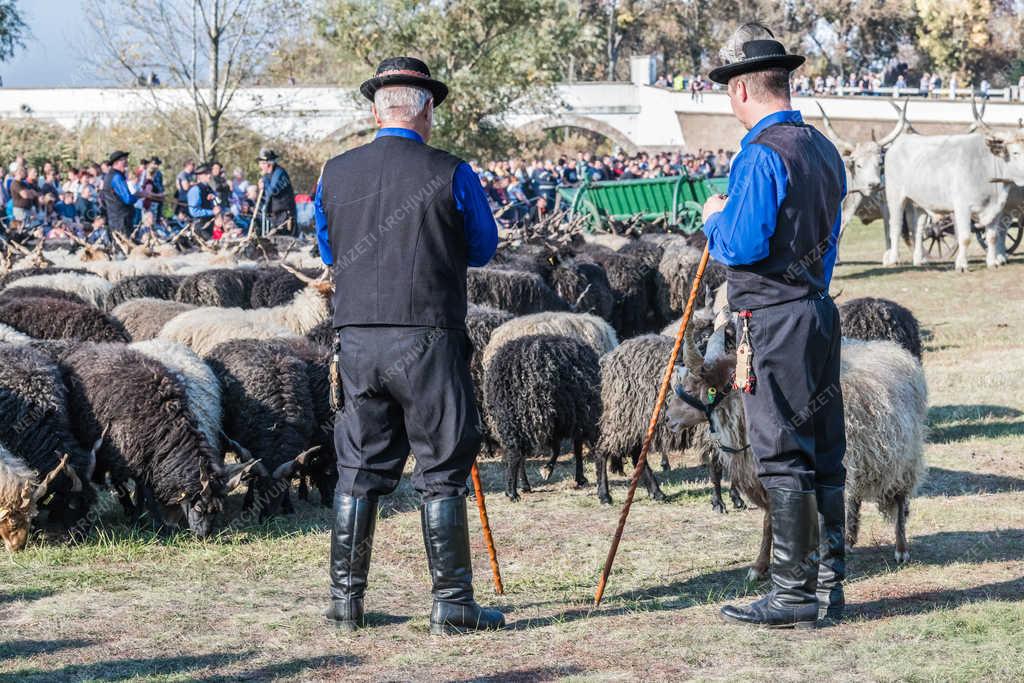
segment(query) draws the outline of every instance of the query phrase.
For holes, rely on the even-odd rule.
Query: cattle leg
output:
[[[965,206],[957,206],[954,212],[956,237],[958,247],[955,262],[956,270],[960,272],[966,272],[970,269],[967,254],[972,238],[971,212],[969,207]]]
[[[588,483],[584,473],[583,444],[581,440],[575,440],[573,444],[573,448],[575,464],[575,483],[577,488],[587,487]]]
[[[608,479],[608,458],[606,453],[599,450],[594,452],[594,457],[597,481],[597,492],[598,498],[601,504],[612,504],[612,499],[609,492]]]
[[[769,575],[770,560],[772,547],[772,529],[770,509],[766,508],[764,511],[763,522],[763,533],[758,555],[753,566],[748,569],[747,578],[747,583],[756,583],[767,579]]]
[[[709,473],[713,489],[711,497],[711,505],[714,511],[724,515],[727,511],[722,498],[722,466],[720,461],[716,454],[712,453],[709,459],[708,464]]]
[[[928,216],[924,211],[916,210],[910,212],[912,217],[913,243],[913,265],[920,266],[926,263],[928,259],[924,252],[924,248],[923,243],[925,230],[929,223]]]
[[[905,495],[901,495],[896,498],[895,533],[896,538],[895,543],[895,562],[900,565],[908,563],[910,559],[910,555],[908,543],[906,535],[906,520],[908,513],[909,504]]]
[[[519,461],[518,474],[518,481],[521,486],[521,488],[524,493],[529,493],[533,491],[527,477],[526,462],[526,456],[521,456]]]
[[[656,501],[660,501],[664,500],[665,496],[661,489],[656,477],[649,465],[645,461],[641,477],[641,479],[645,486],[651,499]]]
[[[661,460],[660,464],[662,472],[667,472],[671,470],[671,465],[669,459],[668,454],[666,450],[661,450]]]
[[[549,481],[552,475],[559,456],[560,444],[560,439],[555,438],[552,441],[550,448],[551,452],[551,456],[548,462],[541,467],[542,480],[546,482]]]
[[[895,265],[899,263],[899,248],[905,211],[906,198],[887,184],[886,191],[886,197],[889,210],[889,246],[883,258],[883,266]]]
[[[853,548],[856,544],[858,539],[861,501],[855,498],[851,498],[847,500],[846,511],[846,543],[848,548]]]
[[[1005,264],[1007,261],[1005,253],[1005,241],[1003,238],[1003,230],[1001,221],[997,219],[985,227],[986,255],[986,263],[987,267],[997,267]]]

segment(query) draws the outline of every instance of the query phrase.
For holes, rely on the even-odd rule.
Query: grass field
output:
[[[599,505],[592,490],[573,490],[570,464],[564,461],[552,480],[513,505],[499,494],[499,463],[481,463],[508,593],[495,598],[474,514],[472,521],[478,598],[504,610],[512,628],[502,633],[440,639],[428,636],[429,586],[415,499],[405,484],[386,504],[377,532],[368,602],[372,627],[351,636],[335,633],[324,625],[329,512],[300,502],[298,514],[265,525],[235,528],[205,543],[183,535],[167,540],[129,529],[113,511],[105,517],[97,535],[78,547],[33,544],[19,556],[0,555],[0,681],[105,680],[549,680],[900,680],[1024,680],[1024,352],[1024,256],[989,272],[975,250],[970,274],[956,274],[947,264],[881,268],[881,229],[856,226],[849,232],[833,287],[845,299],[868,294],[891,298],[913,308],[927,332],[925,361],[930,393],[929,479],[913,503],[909,524],[912,564],[898,569],[892,562],[892,529],[866,504],[860,545],[851,556],[850,619],[839,627],[799,633],[764,631],[725,625],[716,616],[723,602],[750,597],[741,580],[757,549],[761,514],[755,510],[712,513],[706,471],[686,453],[663,478],[668,501],[654,504],[638,493],[603,606],[593,613],[588,609],[625,492],[625,480],[617,478],[612,508]]]

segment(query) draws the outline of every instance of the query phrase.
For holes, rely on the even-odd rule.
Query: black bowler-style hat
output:
[[[195,169],[194,173],[198,176],[198,175],[207,174],[211,173],[211,166],[206,163],[202,163],[199,167]]]
[[[110,165],[121,159],[129,157],[129,152],[117,150],[110,154],[108,158],[106,163]]]
[[[778,68],[783,68],[790,72],[802,65],[805,61],[805,57],[800,55],[787,53],[785,47],[778,41],[771,39],[756,39],[743,42],[741,46],[742,55],[731,54],[731,60],[723,53],[726,64],[710,71],[709,77],[712,81],[722,84],[727,84],[732,77],[748,73]]]
[[[277,153],[273,150],[269,149],[261,149],[258,156],[257,160],[264,162],[273,162],[277,161],[279,157]]]
[[[392,86],[414,86],[424,88],[431,93],[435,107],[439,106],[448,95],[448,87],[443,83],[432,78],[428,67],[423,61],[410,57],[394,57],[383,60],[378,66],[375,75],[361,84],[360,91],[368,100],[373,101],[375,94],[381,87]]]

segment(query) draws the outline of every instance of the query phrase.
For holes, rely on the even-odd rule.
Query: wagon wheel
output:
[[[1004,236],[1005,249],[1007,254],[1014,254],[1024,238],[1024,227],[1019,220],[1014,219],[1007,227]],[[981,247],[983,251],[987,250],[987,243],[985,239],[985,230],[974,227],[974,233],[978,243]]]
[[[957,247],[954,224],[952,218],[944,218],[938,221],[929,220],[923,239],[923,245],[929,257],[935,259],[949,259],[956,251]]]

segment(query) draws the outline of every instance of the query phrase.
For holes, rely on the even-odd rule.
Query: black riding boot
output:
[[[332,605],[325,614],[327,619],[340,629],[350,631],[364,626],[363,600],[366,588],[377,512],[377,501],[364,498],[358,498],[336,493],[334,499],[335,518],[331,540],[330,576]]]
[[[773,554],[771,572],[773,587],[768,595],[747,607],[725,606],[720,613],[728,621],[777,628],[815,628],[818,612],[816,591],[818,568],[818,525],[816,500],[814,491],[801,492],[783,489],[767,489],[770,498],[773,541]]]
[[[421,508],[422,529],[433,586],[433,605],[430,621],[430,632],[435,635],[460,633],[469,631],[499,629],[505,626],[504,616],[498,610],[483,608],[475,602],[473,594],[471,558],[465,496],[457,496],[428,501]]]
[[[845,487],[830,487],[820,486],[816,489],[819,522],[820,554],[817,589],[818,619],[836,623],[842,619],[845,605],[843,583],[846,573],[845,546]]]

